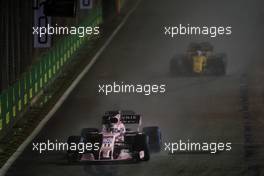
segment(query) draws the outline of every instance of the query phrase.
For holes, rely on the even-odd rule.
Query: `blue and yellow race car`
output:
[[[226,74],[227,61],[227,57],[226,54],[222,53],[216,54],[213,53],[214,48],[213,47],[210,43],[206,42],[201,42],[203,43],[191,43],[188,48],[186,53],[181,55],[175,55],[172,59],[170,63],[170,73],[173,75],[181,76],[192,75],[206,75],[221,76]]]

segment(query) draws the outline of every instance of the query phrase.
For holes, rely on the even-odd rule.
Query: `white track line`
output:
[[[22,153],[25,149],[38,134],[43,128],[48,121],[52,118],[55,113],[60,107],[70,94],[85,75],[88,72],[99,57],[104,51],[108,46],[116,35],[124,25],[129,17],[135,10],[141,1],[142,0],[139,0],[137,3],[129,12],[125,17],[105,43],[95,55],[92,59],[91,61],[78,76],[60,98],[56,104],[54,106],[44,118],[38,125],[31,134],[18,148],[2,167],[0,171],[0,176],[4,176],[7,172],[8,170],[11,166]]]

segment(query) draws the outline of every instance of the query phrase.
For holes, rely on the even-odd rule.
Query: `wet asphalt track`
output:
[[[262,51],[264,24],[264,3],[259,0],[204,0],[200,1],[192,0],[143,0],[127,22],[124,27],[105,51],[91,70],[83,79],[67,100],[34,141],[40,141],[53,140],[66,141],[69,135],[78,134],[83,127],[99,127],[103,111],[114,109],[131,109],[143,115],[143,125],[158,125],[162,129],[164,141],[171,142],[179,140],[206,141],[210,142],[219,141],[233,143],[232,152],[224,152],[214,155],[206,153],[202,154],[178,154],[171,156],[164,152],[153,155],[150,161],[146,163],[117,165],[67,165],[63,152],[50,152],[41,155],[32,151],[32,146],[29,146],[9,170],[7,176],[80,176],[143,176],[150,175],[154,176],[191,175],[201,176],[230,175],[264,175],[263,124],[263,70],[263,49]],[[173,55],[184,51],[189,43],[195,41],[210,41],[215,47],[216,52],[226,52],[229,58],[228,73],[227,77],[197,77],[177,78],[169,75],[169,62]],[[233,34],[229,37],[222,37],[211,39],[207,37],[188,36],[171,39],[164,35],[163,25],[178,25],[179,23],[195,25],[232,25]],[[149,96],[130,94],[123,94],[104,96],[97,93],[97,84],[110,83],[114,81],[123,81],[129,83],[138,83],[167,84],[167,90],[165,94]],[[246,83],[246,96],[248,100],[250,117],[246,118],[242,107],[244,100],[240,98],[245,91],[241,86]],[[249,141],[245,142],[247,133],[250,133]],[[242,76],[246,76],[246,82]]]

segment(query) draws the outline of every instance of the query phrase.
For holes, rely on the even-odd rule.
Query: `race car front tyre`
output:
[[[155,126],[151,127],[144,127],[143,129],[143,133],[147,135],[149,139],[149,147],[151,152],[160,152],[162,144],[162,140],[161,131],[159,127]]]
[[[213,52],[214,48],[213,45],[208,42],[202,42],[201,44],[200,42],[200,47],[201,51],[208,52]]]
[[[135,139],[134,141],[134,145],[133,149],[136,153],[136,160],[139,161],[148,161],[150,159],[150,155],[148,141],[148,136],[147,136],[144,134],[137,134],[134,139]]]
[[[69,163],[74,163],[80,160],[80,155],[78,150],[71,150],[70,147],[72,145],[78,145],[80,143],[81,137],[79,136],[71,136],[69,137],[68,138],[67,143],[69,147],[68,151],[67,152],[67,159]]]

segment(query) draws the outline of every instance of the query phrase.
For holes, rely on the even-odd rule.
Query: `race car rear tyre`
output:
[[[86,137],[88,134],[93,133],[97,133],[100,131],[96,128],[83,128],[81,132],[81,136],[84,137]]]
[[[195,53],[197,50],[201,50],[201,45],[198,43],[192,42],[194,43],[190,43],[187,49],[187,52]]]
[[[213,45],[212,45],[208,42],[203,42],[201,43],[200,44],[201,50],[205,52],[213,52],[214,48]]]
[[[185,75],[187,74],[187,70],[185,61],[183,60],[185,59],[184,56],[178,55],[180,56],[175,56],[171,59],[170,64],[170,73],[172,76],[176,76]]]
[[[78,150],[72,150],[69,148],[67,152],[67,159],[69,163],[74,163],[80,160],[80,155]],[[68,146],[75,145],[77,146],[80,142],[81,138],[80,136],[69,136],[67,142]]]
[[[220,54],[212,56],[208,59],[207,63],[208,67],[207,72],[207,74],[212,75],[218,76],[222,76],[226,74],[226,71],[227,59],[225,54]]]
[[[98,143],[100,147],[101,146],[102,136],[103,135],[99,134],[99,130],[96,128],[83,128],[81,132],[81,138],[82,142],[86,144],[88,143],[93,144],[93,145],[97,143]],[[91,151],[85,150],[85,153],[92,153],[95,158],[98,159],[99,153],[99,151],[97,150],[93,150]]]
[[[139,161],[148,161],[150,158],[150,154],[148,142],[148,136],[147,136],[144,134],[137,134],[134,139],[133,149],[136,153],[136,160]]]
[[[217,76],[222,76],[226,74],[226,71],[225,66],[223,66],[217,70],[216,75]]]
[[[149,139],[149,147],[151,152],[159,152],[161,151],[162,141],[161,131],[159,127],[155,126],[151,127],[144,127],[143,129],[143,133],[147,135]]]

